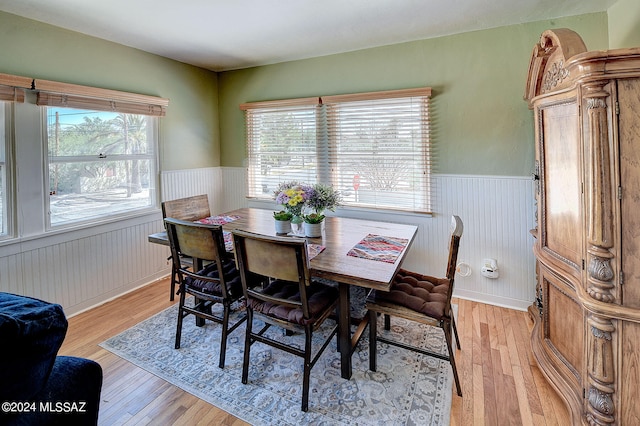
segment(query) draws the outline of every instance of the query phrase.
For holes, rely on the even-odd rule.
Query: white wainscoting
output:
[[[208,195],[211,211],[216,213],[224,211],[222,203],[223,197],[223,192],[225,187],[222,183],[222,168],[201,168],[199,169],[169,171],[161,173],[161,200],[171,200],[204,194]]]
[[[534,223],[534,207],[531,180],[520,177],[453,176],[437,176],[435,180],[436,198],[434,217],[427,217],[411,214],[385,214],[356,209],[338,209],[337,215],[418,224],[419,233],[404,266],[417,271],[438,275],[443,274],[446,261],[449,219],[451,214],[460,215],[466,225],[458,260],[470,265],[473,273],[467,277],[457,276],[455,296],[525,310],[535,297],[535,264],[531,249],[534,239],[528,234]],[[126,220],[68,232],[0,244],[0,290],[36,297],[61,304],[68,315],[72,315],[163,277],[169,274],[168,249],[148,242],[147,236],[163,228],[160,210],[154,213]],[[218,213],[249,205],[244,197],[244,168],[205,168],[161,173],[161,198],[167,200],[205,193],[209,195],[212,213]],[[493,280],[480,276],[481,261],[487,257],[498,259],[500,278]],[[276,207],[273,203],[251,203],[257,206],[272,209]]]
[[[337,209],[336,215],[350,217],[415,224],[419,226],[419,232],[404,265],[408,269],[433,275],[444,275],[447,260],[450,216],[455,214],[461,217],[464,223],[464,232],[459,253],[459,263],[467,263],[471,269],[471,275],[465,277],[457,275],[454,295],[458,297],[522,310],[526,309],[535,298],[535,259],[532,252],[533,238],[529,232],[535,225],[535,211],[532,181],[527,177],[465,176],[439,175],[434,177],[434,214],[431,218],[416,214],[376,213],[361,209],[347,208]],[[225,202],[236,208],[243,205],[244,169],[227,169],[223,170],[223,180],[227,189],[233,188],[232,192],[225,191]],[[480,274],[484,258],[497,259],[500,277],[496,279],[486,278]],[[253,207],[277,208],[273,203],[254,202],[248,204]]]
[[[458,214],[463,220],[465,225],[458,261],[467,263],[473,269],[469,277],[456,276],[455,296],[525,310],[535,298],[535,258],[532,251],[534,240],[529,231],[535,227],[535,207],[532,181],[528,177],[440,176],[436,179],[437,191],[437,208],[445,215]],[[497,259],[500,275],[498,279],[490,279],[482,276],[480,272],[485,257]],[[427,242],[424,246],[433,251],[432,245]],[[440,229],[438,236],[442,236],[445,231]]]
[[[117,222],[54,235],[49,235],[5,245],[0,248],[0,290],[33,297],[61,304],[68,316],[82,311],[163,277],[169,273],[168,252],[166,248],[148,242],[146,237],[162,228],[161,213],[157,213]]]
[[[208,194],[212,215],[248,206],[245,197],[245,169],[220,167],[221,168],[207,168],[188,170],[170,171],[161,173],[161,200],[170,200],[204,194]]]

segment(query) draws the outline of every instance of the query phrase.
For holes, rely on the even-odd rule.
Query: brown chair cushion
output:
[[[310,319],[305,319],[303,314],[302,307],[291,307],[249,298],[248,304],[255,312],[259,312],[265,315],[285,320],[296,324],[305,325],[315,322],[326,310],[330,306],[338,299],[338,289],[317,283],[312,283],[306,290],[310,315]],[[287,300],[300,302],[299,284],[297,283],[280,280],[274,280],[263,289],[261,293]]]
[[[375,298],[379,300],[389,301],[422,313],[436,319],[441,319],[444,315],[446,306],[449,287],[449,280],[445,278],[436,278],[401,269],[394,279],[390,292],[375,291]]]
[[[236,268],[234,260],[223,260],[223,272],[230,295],[234,298],[239,298],[243,294],[241,278],[239,272]],[[190,288],[200,292],[217,296],[222,296],[222,294],[219,282],[213,282],[199,279],[195,279],[191,277],[185,277],[185,285],[188,291]],[[213,262],[202,269],[198,274],[217,279],[219,278],[217,264]]]

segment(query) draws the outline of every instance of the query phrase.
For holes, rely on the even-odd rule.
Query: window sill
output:
[[[53,245],[63,243],[104,233],[120,230],[124,228],[162,220],[162,214],[160,209],[154,208],[145,210],[140,212],[88,222],[64,227],[59,227],[40,233],[0,240],[0,257],[6,256]]]
[[[424,219],[434,217],[433,213],[420,213],[411,211],[391,210],[379,209],[351,206],[343,206],[338,208],[335,212],[324,212],[328,216],[333,216],[346,217],[360,219],[388,221],[396,221],[400,223],[409,223]],[[252,207],[277,211],[282,209],[272,200],[253,199],[248,199],[248,207]]]

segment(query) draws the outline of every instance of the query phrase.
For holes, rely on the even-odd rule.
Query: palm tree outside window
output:
[[[120,214],[153,207],[155,198],[155,125],[156,118],[142,115],[69,108],[47,107],[47,134],[49,185],[49,214],[51,226],[55,226]]]

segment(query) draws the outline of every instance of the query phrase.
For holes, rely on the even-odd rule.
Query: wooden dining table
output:
[[[321,237],[307,238],[308,243],[324,246],[323,250],[310,260],[310,272],[313,277],[323,278],[337,282],[339,289],[339,346],[341,354],[341,374],[343,378],[350,379],[352,372],[352,354],[367,324],[368,315],[355,319],[351,318],[350,309],[350,286],[356,286],[384,291],[389,291],[394,276],[400,268],[417,233],[417,226],[413,225],[339,217],[327,217]],[[271,210],[252,208],[242,208],[221,214],[220,217],[232,217],[236,219],[221,226],[228,232],[237,229],[272,236],[276,236],[273,214]],[[393,261],[384,261],[347,255],[354,247],[370,234],[378,236],[397,238],[406,240],[404,247]],[[148,236],[150,242],[169,245],[166,232],[159,232]],[[351,326],[353,322],[357,324],[355,332],[351,335]]]

